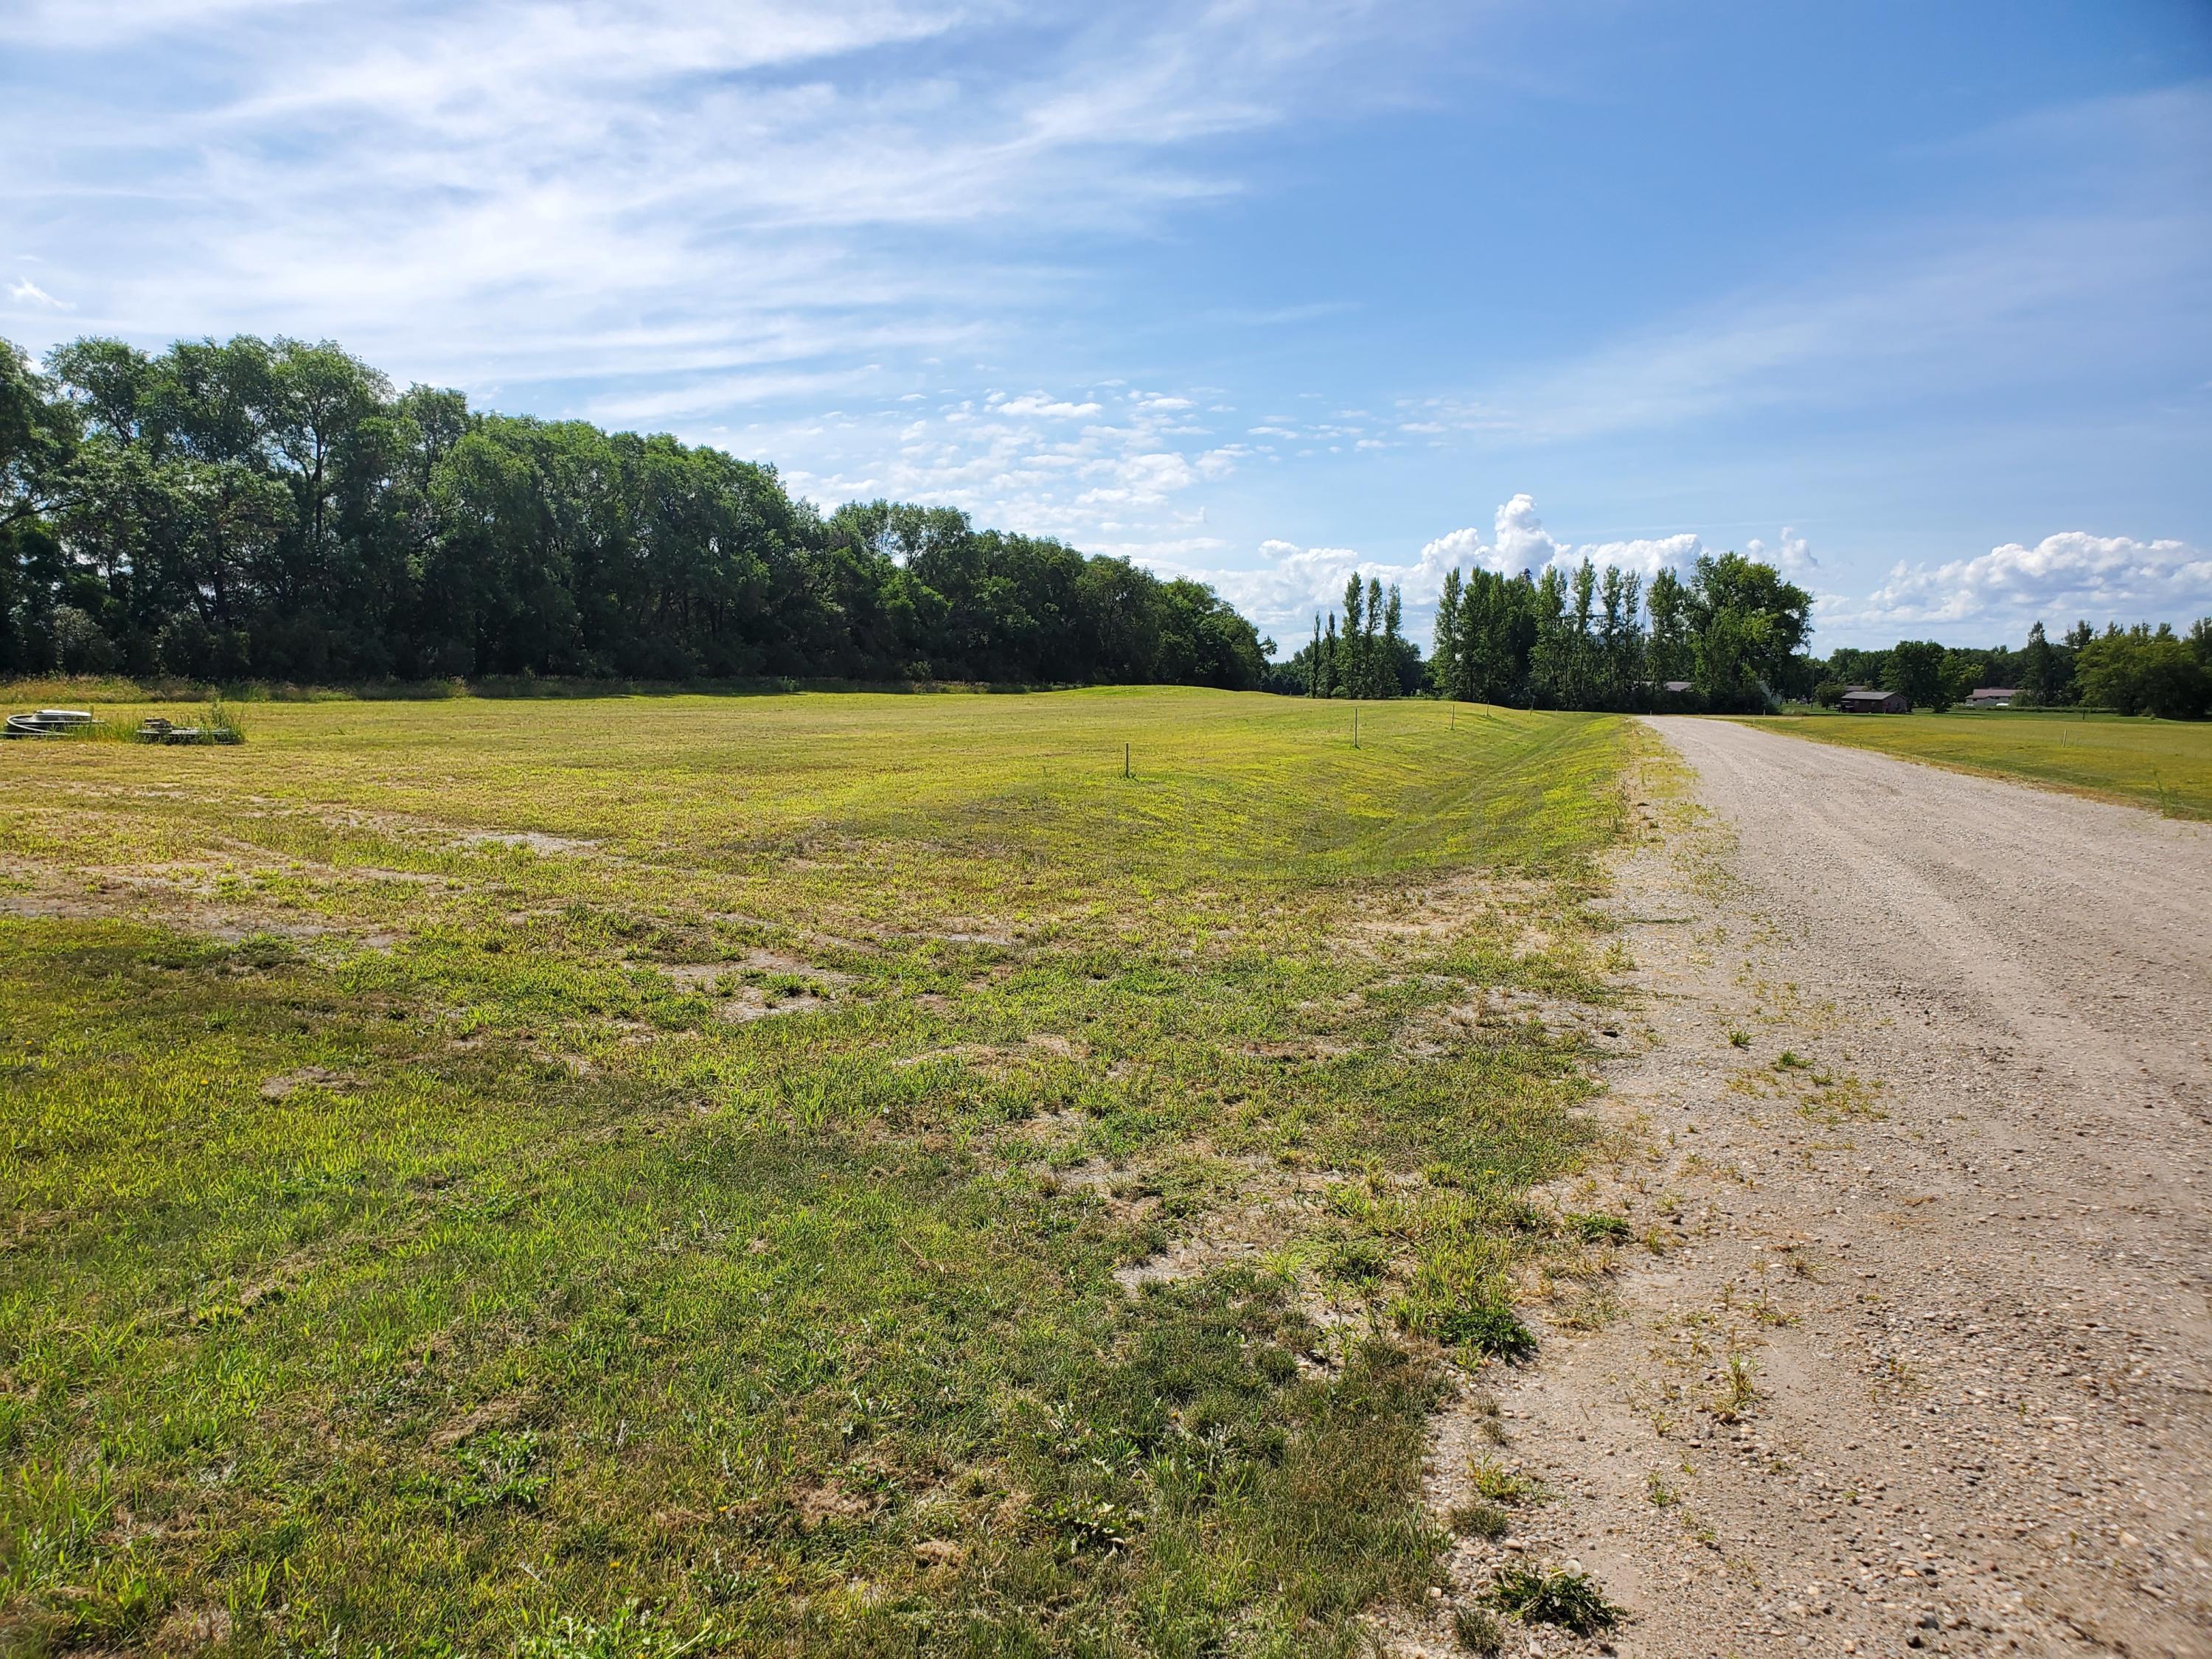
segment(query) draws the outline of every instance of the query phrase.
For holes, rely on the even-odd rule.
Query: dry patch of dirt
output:
[[[274,1102],[285,1100],[302,1087],[314,1087],[331,1091],[343,1091],[360,1086],[359,1079],[343,1073],[310,1065],[269,1078],[260,1085],[259,1093],[263,1098]]]

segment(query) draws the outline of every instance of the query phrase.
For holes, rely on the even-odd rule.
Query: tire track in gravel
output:
[[[1606,1114],[1649,1150],[1557,1195],[1568,1208],[1613,1207],[1661,1247],[1627,1249],[1612,1288],[1620,1312],[1595,1332],[1547,1329],[1540,1361],[1522,1372],[1486,1368],[1505,1446],[1470,1400],[1443,1418],[1428,1485],[1439,1510],[1468,1498],[1469,1458],[1504,1458],[1555,1494],[1516,1512],[1507,1540],[1457,1545],[1448,1591],[1462,1600],[1506,1559],[1580,1564],[1635,1616],[1609,1638],[1621,1654],[2212,1654],[2212,830],[1714,720],[1651,722],[1695,774],[1669,832],[1623,863],[1612,904],[1625,927],[1650,1039],[1644,1052],[1608,1064]],[[1595,1653],[1606,1643],[1514,1627],[1507,1652]],[[1732,1355],[1754,1393],[1733,1387]]]

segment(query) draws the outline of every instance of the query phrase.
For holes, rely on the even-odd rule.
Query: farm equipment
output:
[[[88,732],[94,724],[93,715],[88,711],[50,708],[31,714],[9,715],[5,722],[5,736],[9,738],[56,738]]]

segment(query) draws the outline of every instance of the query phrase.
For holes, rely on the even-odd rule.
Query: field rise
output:
[[[1419,1598],[1440,1540],[1414,1499],[1425,1419],[1449,1365],[1476,1363],[1535,1279],[1598,1273],[1610,1251],[1522,1195],[1583,1156],[1581,1045],[1565,1010],[1604,1007],[1593,860],[1629,828],[1620,773],[1636,738],[1616,720],[1413,705],[1338,706],[1182,690],[1036,695],[257,705],[234,750],[75,743],[0,747],[0,1182],[9,1219],[0,1314],[0,1632],[12,1646],[411,1653],[871,1652],[1353,1652],[1361,1609]]]

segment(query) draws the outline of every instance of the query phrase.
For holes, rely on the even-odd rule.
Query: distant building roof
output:
[[[1892,690],[1868,688],[1856,688],[1844,692],[1844,700],[1871,700],[1881,701],[1901,694]]]
[[[1663,689],[1671,693],[1685,692],[1693,689],[1693,682],[1687,680],[1668,680],[1663,683]]]
[[[2021,695],[2018,688],[1976,688],[1970,695],[1972,699],[1994,698],[2012,698]]]

